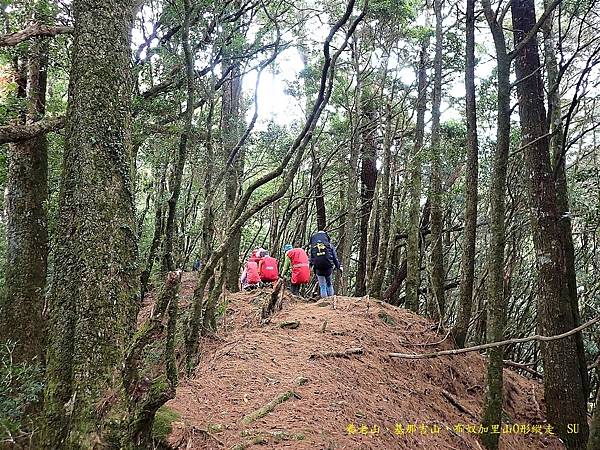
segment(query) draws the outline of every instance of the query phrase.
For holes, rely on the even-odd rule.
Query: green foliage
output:
[[[416,0],[375,0],[370,2],[369,3],[369,10],[371,15],[380,18],[387,20],[392,20],[396,21],[401,20],[406,21],[414,19],[416,14],[416,7],[420,2]]]
[[[155,441],[161,441],[165,440],[172,431],[172,423],[177,420],[181,417],[179,413],[166,406],[162,406],[156,413],[153,425],[152,436]]]
[[[0,346],[0,442],[11,439],[22,438],[32,432],[31,419],[30,415],[41,399],[44,386],[42,382],[43,371],[38,364],[14,363],[12,359],[12,353],[16,344],[9,342]]]
[[[421,42],[426,39],[431,39],[435,34],[435,29],[429,26],[416,26],[408,29],[408,36],[418,42]]]

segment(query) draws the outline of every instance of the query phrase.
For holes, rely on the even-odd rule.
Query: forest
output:
[[[4,191],[0,216],[0,448],[63,449],[287,448],[600,449],[600,2],[589,0],[0,0],[0,185]],[[401,434],[398,421],[435,421],[444,415],[449,432],[432,437]],[[499,426],[542,423],[551,437],[500,433]],[[477,424],[476,436],[452,428],[462,416]],[[261,276],[271,259],[280,273],[271,280]],[[349,425],[372,424],[369,437]],[[406,391],[395,389],[398,379],[412,384]],[[307,429],[313,414],[320,431]],[[318,267],[324,253],[328,270]],[[250,281],[256,268],[262,280]]]

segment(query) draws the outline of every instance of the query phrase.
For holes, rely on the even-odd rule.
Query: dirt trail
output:
[[[406,311],[373,300],[341,297],[317,304],[297,302],[286,294],[283,310],[275,314],[267,324],[260,324],[259,312],[270,291],[227,295],[228,308],[217,337],[202,339],[200,365],[191,379],[181,379],[176,398],[166,405],[181,414],[168,441],[172,446],[184,449],[279,448],[304,449],[481,449],[476,436],[483,401],[485,365],[484,358],[475,353],[424,360],[391,360],[387,352],[422,352],[451,348],[451,343],[435,332],[430,321]],[[530,427],[544,424],[542,385],[505,369],[505,413],[510,424],[523,424],[518,433],[502,433],[502,449],[563,449],[562,443],[543,426],[541,430]],[[184,274],[182,293],[184,301],[194,288],[192,274]],[[325,352],[336,352],[361,348],[363,353],[344,357],[324,356]],[[297,328],[281,328],[280,323],[298,321]]]

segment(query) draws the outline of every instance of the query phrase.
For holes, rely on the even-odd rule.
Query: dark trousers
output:
[[[290,283],[290,292],[294,295],[299,295],[301,285],[300,284],[296,284]]]

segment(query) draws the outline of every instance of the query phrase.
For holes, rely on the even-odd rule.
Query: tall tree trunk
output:
[[[517,89],[525,159],[527,170],[527,184],[531,214],[530,218],[539,277],[538,290],[538,322],[540,331],[547,335],[561,334],[576,327],[576,317],[569,293],[569,282],[566,276],[565,257],[561,235],[560,217],[557,204],[557,195],[551,162],[544,98],[544,90],[540,69],[537,40],[535,35],[515,57],[515,70],[518,80]],[[544,387],[548,418],[569,449],[584,448],[589,434],[586,412],[586,399],[578,355],[577,340],[573,335],[567,338],[541,344],[544,370]],[[536,22],[534,0],[513,0],[511,6],[515,45],[521,42]],[[567,424],[580,424],[580,433],[567,433]]]
[[[380,218],[381,202],[377,201],[380,197],[379,191],[380,186],[378,186],[375,191],[372,210],[371,210],[367,242],[367,252],[366,252],[368,260],[367,269],[367,287],[370,285],[377,260],[380,238]]]
[[[475,81],[475,0],[467,0],[466,13],[466,46],[465,51],[466,55],[465,76],[467,138],[466,142],[467,148],[466,177],[465,175],[466,193],[465,221],[461,279],[460,286],[460,300],[456,324],[453,333],[455,342],[458,347],[464,347],[466,341],[472,310],[472,304],[474,277],[477,212],[478,170],[478,148],[476,114]]]
[[[376,298],[380,298],[383,283],[389,263],[388,258],[388,250],[391,221],[391,216],[393,204],[393,198],[390,194],[391,150],[393,136],[391,100],[386,103],[386,121],[383,146],[383,171],[381,181],[381,216],[380,237],[375,268],[370,288],[370,295]]]
[[[163,259],[163,264],[162,268],[165,273],[175,270],[174,239],[176,223],[177,208],[182,186],[182,182],[188,151],[188,147],[192,132],[192,123],[194,111],[194,57],[189,40],[189,27],[182,26],[182,44],[184,56],[186,79],[186,106],[182,131],[180,137],[177,158],[171,184],[171,195],[168,201],[168,207],[167,218],[165,226],[165,235]]]
[[[213,205],[214,199],[213,187],[214,157],[213,137],[211,132],[212,128],[212,122],[214,110],[214,88],[211,92],[210,106],[207,121],[207,133],[205,145],[206,153],[206,164],[204,176],[204,186],[203,184],[204,200],[202,214],[201,245],[201,249],[200,253],[203,261],[206,262],[211,255],[214,236],[214,221],[215,217]]]
[[[354,72],[357,79],[354,95],[354,119],[350,149],[350,156],[346,171],[347,181],[347,196],[343,246],[341,254],[341,261],[344,271],[342,275],[342,292],[345,296],[349,294],[350,271],[352,251],[354,246],[356,214],[357,188],[357,174],[358,158],[360,147],[360,141],[362,122],[362,110],[361,106],[362,86],[362,73],[360,68],[359,51],[359,42],[357,38],[353,44],[352,49]]]
[[[145,267],[140,276],[140,299],[143,300],[147,292],[150,278],[164,230],[164,199],[166,168],[166,166],[160,170],[161,170],[158,190],[156,194],[155,203],[154,230],[152,240],[147,254]]]
[[[29,140],[10,144],[8,151],[8,169],[5,195],[6,229],[7,248],[5,274],[6,290],[0,314],[0,337],[2,341],[10,340],[17,343],[13,355],[15,362],[28,361],[36,357],[41,360],[44,347],[45,330],[43,317],[48,251],[47,213],[45,205],[48,193],[47,170],[47,140],[44,134]],[[26,123],[33,123],[41,119],[45,111],[48,53],[48,42],[43,38],[35,38],[30,47],[28,63],[27,90],[28,109],[26,115]]]
[[[312,181],[314,184],[314,192],[317,221],[317,228],[320,230],[324,230],[327,224],[326,217],[326,209],[323,189],[322,176],[322,169],[314,150],[312,156],[313,160],[312,169]]]
[[[442,89],[442,25],[441,0],[434,0],[434,8],[436,19],[434,70],[432,105],[432,126],[431,133],[432,167],[430,191],[431,205],[431,240],[432,244],[431,257],[432,271],[431,280],[432,300],[429,304],[429,313],[434,320],[443,320],[445,308],[445,277],[443,247],[443,233],[442,193],[440,151],[440,109]]]
[[[376,160],[377,154],[376,131],[377,127],[376,122],[377,118],[369,101],[364,108],[363,144],[361,147],[361,198],[359,238],[359,254],[356,278],[355,296],[360,297],[366,294],[367,265],[369,260],[368,247],[369,221],[370,221],[377,178],[377,173]]]
[[[237,143],[240,136],[240,126],[241,116],[240,112],[241,92],[241,75],[239,65],[236,64],[231,72],[230,78],[223,85],[222,110],[223,150],[224,162],[228,159],[231,151]],[[242,175],[244,152],[239,150],[226,176],[225,185],[225,201],[227,217],[231,215],[235,206],[240,186],[240,179]],[[231,292],[237,292],[239,289],[240,259],[241,228],[232,237],[227,254],[227,263],[225,281],[226,288]],[[232,58],[226,58],[225,67],[232,63]]]
[[[50,318],[47,378],[44,407],[46,423],[40,448],[76,449],[103,446],[112,440],[123,414],[106,414],[97,407],[105,400],[122,405],[123,399],[119,387],[124,353],[136,322],[139,288],[135,214],[130,173],[131,164],[130,119],[132,85],[130,69],[131,31],[133,20],[133,6],[128,0],[74,0],[73,7],[75,26],[70,79],[63,170],[60,193],[54,270],[50,296]]]
[[[426,73],[428,38],[425,38],[422,43],[418,69],[418,77],[417,119],[415,133],[414,151],[409,161],[409,190],[410,194],[409,223],[407,253],[406,292],[406,308],[418,313],[419,307],[418,289],[420,284],[420,244],[421,236],[419,224],[421,192],[421,162],[424,134],[425,114],[427,99],[427,73]]]
[[[279,237],[280,221],[279,204],[279,200],[276,200],[271,206],[270,230],[269,231],[269,248],[273,256],[278,257],[280,249]]]
[[[497,129],[496,146],[493,158],[492,173],[490,185],[490,229],[491,239],[488,257],[489,276],[488,281],[488,298],[486,328],[486,342],[495,342],[503,339],[506,321],[506,301],[503,288],[505,236],[505,197],[508,159],[510,144],[510,60],[507,53],[505,38],[502,28],[496,21],[495,15],[488,0],[482,0],[484,11],[493,36],[496,51],[497,67]],[[482,422],[484,426],[501,425],[502,417],[503,387],[503,359],[504,351],[502,347],[488,349],[486,391]],[[490,428],[489,433],[482,435],[482,441],[488,449],[498,449],[499,435],[492,433]]]
[[[600,446],[600,388],[597,388],[595,402],[594,407],[594,411],[592,419],[590,423],[590,434],[589,439],[587,445],[587,450],[597,450]],[[600,365],[596,365],[596,374],[600,379]],[[597,345],[600,344],[599,340],[597,338]],[[599,362],[597,358],[597,363]]]
[[[569,299],[574,317],[574,325],[579,326],[580,320],[575,261],[575,251],[573,242],[569,201],[565,162],[566,151],[563,147],[564,138],[558,69],[554,45],[555,43],[552,32],[552,20],[548,19],[543,27],[544,37],[545,61],[547,77],[547,86],[550,129],[551,133],[550,142],[550,155],[555,164],[553,168],[555,179],[557,206],[557,213],[560,218],[558,225],[563,249],[564,265],[566,272],[566,277]],[[589,384],[587,365],[583,340],[583,335],[580,331],[575,336],[577,344],[580,371],[584,390],[584,396],[588,398]],[[550,2],[546,0],[545,4],[547,8]]]

